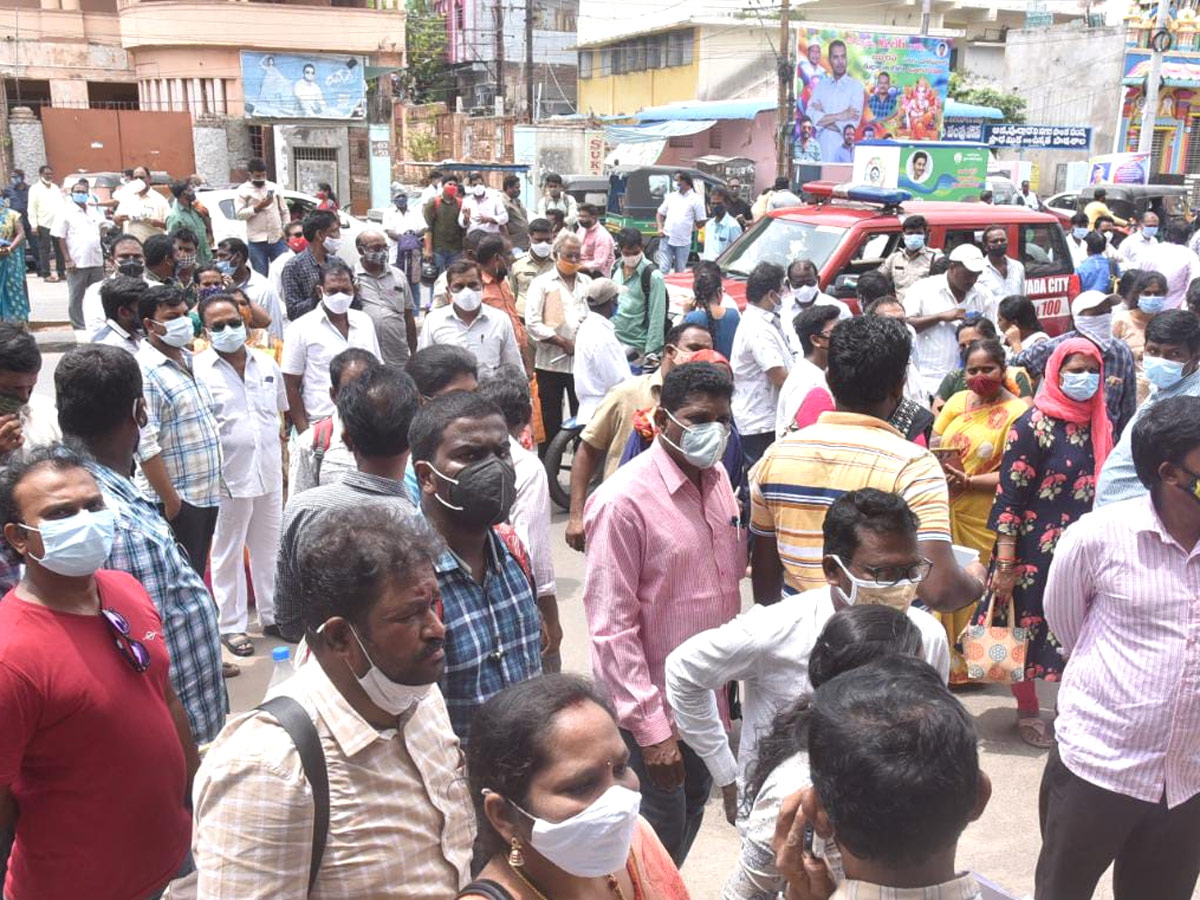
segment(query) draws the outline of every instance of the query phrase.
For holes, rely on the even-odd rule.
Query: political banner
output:
[[[908,191],[917,199],[959,201],[976,200],[986,181],[988,154],[986,146],[940,142],[910,143],[864,141],[855,147],[853,183],[885,188],[897,188]]]
[[[310,55],[296,55],[241,51],[241,62],[245,117],[250,118],[269,118],[359,120],[366,119],[365,100],[366,90],[363,60],[358,57]]]
[[[992,148],[1089,150],[1091,144],[1092,128],[1082,126],[1036,125],[1028,124],[1000,124],[986,123],[984,127],[984,141]]]
[[[1112,183],[1123,184],[1147,184],[1150,171],[1150,154],[1132,152],[1102,155],[1094,157],[1089,160],[1091,168],[1088,184]]]
[[[853,144],[862,139],[936,140],[940,134],[949,81],[950,43],[948,39],[813,26],[799,29],[796,81],[796,136],[807,152],[797,151],[798,158],[823,162],[853,162]],[[810,141],[818,142],[820,159],[816,160]]]

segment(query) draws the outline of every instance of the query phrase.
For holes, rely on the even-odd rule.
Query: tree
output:
[[[445,18],[434,11],[431,0],[406,0],[406,48],[408,67],[401,79],[405,99],[411,103],[422,103],[447,100],[447,76],[448,68],[446,63],[447,35]]]
[[[1004,113],[1005,123],[1020,124],[1025,122],[1026,101],[1014,94],[1001,91],[976,81],[970,81],[957,72],[950,74],[948,94],[950,98],[961,102],[998,108]]]

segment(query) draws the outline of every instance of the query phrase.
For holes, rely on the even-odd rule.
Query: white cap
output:
[[[1078,316],[1082,313],[1105,304],[1111,306],[1115,300],[1113,296],[1097,290],[1082,291],[1071,301],[1071,313],[1073,318]]]
[[[972,243],[964,243],[956,247],[950,254],[948,258],[950,262],[962,263],[970,271],[976,273],[982,272],[985,266],[985,258],[981,250]]]

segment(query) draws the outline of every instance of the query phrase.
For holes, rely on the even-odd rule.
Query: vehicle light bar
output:
[[[903,190],[882,188],[866,185],[847,183],[837,183],[829,181],[816,181],[806,183],[801,187],[804,192],[815,197],[830,199],[840,199],[888,207],[895,207],[912,199],[911,193]]]

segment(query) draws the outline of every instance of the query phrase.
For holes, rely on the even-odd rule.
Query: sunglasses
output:
[[[113,636],[115,645],[121,654],[137,673],[144,673],[149,669],[151,661],[149,652],[143,643],[131,637],[129,624],[122,614],[112,609],[101,607],[100,611]]]

